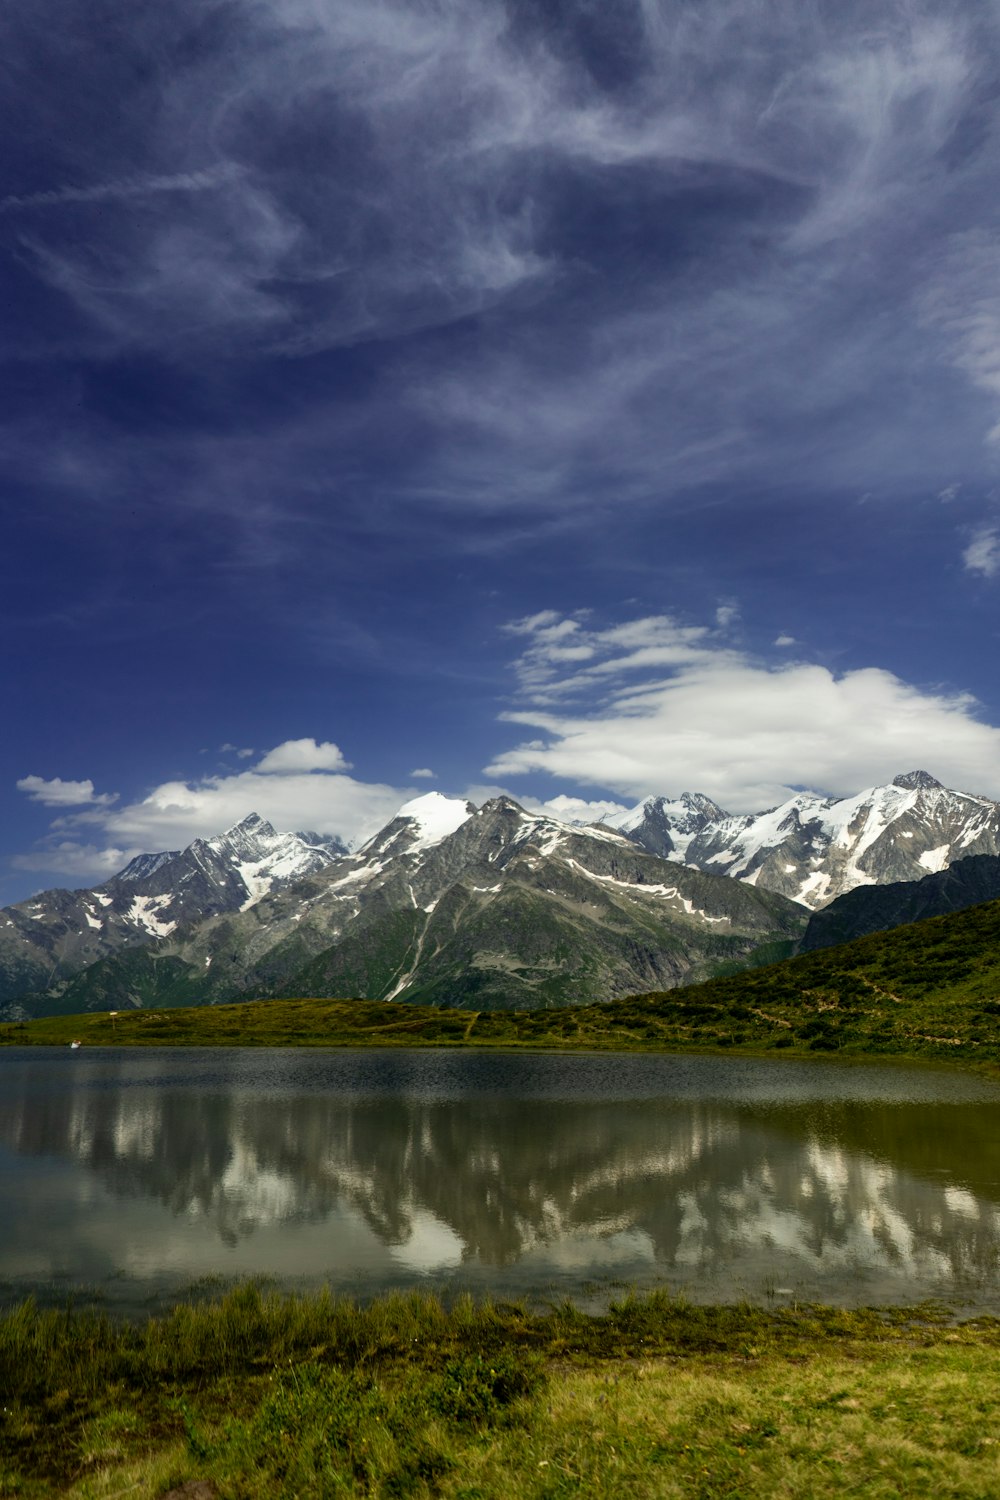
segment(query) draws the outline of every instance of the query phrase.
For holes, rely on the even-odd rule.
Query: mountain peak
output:
[[[525,809],[514,799],[505,795],[500,795],[485,802],[479,812],[485,814],[493,814],[526,816]]]
[[[276,831],[270,823],[255,811],[251,812],[229,828],[222,837],[227,837],[238,833],[269,836],[274,836]]]
[[[402,806],[397,814],[397,819],[407,820],[416,825],[416,841],[410,845],[411,849],[428,846],[438,842],[457,830],[475,811],[474,805],[462,799],[449,797],[434,790],[413,799]]]
[[[899,788],[908,790],[935,789],[943,790],[943,784],[924,770],[916,770],[898,775],[893,779],[892,785]]]

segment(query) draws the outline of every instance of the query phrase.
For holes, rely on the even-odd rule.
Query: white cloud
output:
[[[953,786],[1000,795],[1000,730],[976,719],[976,703],[969,695],[922,689],[874,666],[836,675],[824,666],[802,662],[774,664],[719,645],[706,631],[691,630],[664,616],[609,629],[573,632],[594,649],[594,659],[586,670],[565,677],[546,643],[557,638],[557,621],[539,628],[518,665],[529,706],[502,717],[536,731],[532,738],[495,757],[486,773],[504,778],[542,771],[561,780],[604,787],[633,800],[649,795],[699,789],[735,811],[750,811],[776,804],[802,784],[833,794],[849,794],[919,763]]]
[[[283,775],[316,771],[343,771],[351,769],[338,746],[330,742],[319,743],[312,737],[286,741],[265,754],[255,768],[257,773]]]
[[[85,805],[109,807],[116,799],[114,794],[96,794],[92,780],[67,780],[57,777],[50,780],[34,775],[27,775],[16,782],[17,789],[27,794],[31,800],[52,807],[69,807]]]
[[[431,768],[420,768],[412,770],[409,774],[410,779],[437,779],[436,774]]]
[[[783,648],[787,648],[797,644],[796,638],[788,634],[783,632],[776,637],[773,643],[775,647]]]
[[[992,578],[1000,574],[1000,531],[995,527],[983,527],[976,534],[962,555],[964,564],[967,570],[980,573],[985,577]]]
[[[589,823],[597,823],[608,817],[628,810],[625,805],[609,799],[588,800],[564,794],[560,794],[543,802],[533,798],[521,799],[530,809],[539,811],[562,821],[584,824]]]
[[[238,759],[250,759],[255,753],[253,748],[241,748],[231,743],[227,742],[219,747],[220,753],[225,754],[235,754]]]
[[[349,842],[360,842],[386,824],[404,802],[414,795],[414,788],[362,782],[345,773],[348,764],[335,744],[307,739],[286,741],[268,752],[255,767],[183,781],[160,783],[139,801],[112,807],[113,797],[82,796],[90,782],[57,784],[78,789],[48,802],[49,806],[80,806],[82,810],[55,818],[48,838],[35,849],[14,858],[16,868],[49,871],[56,875],[99,881],[116,872],[137,853],[182,848],[197,838],[215,836],[255,811],[282,831],[308,829],[337,835]],[[26,778],[29,793],[57,785]],[[87,829],[86,840],[72,837]]]

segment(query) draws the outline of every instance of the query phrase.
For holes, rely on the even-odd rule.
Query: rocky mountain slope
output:
[[[266,894],[331,865],[347,851],[339,841],[318,834],[277,833],[269,823],[253,813],[225,833],[209,840],[198,840],[186,849],[140,856],[104,885],[84,890],[51,890],[0,911],[0,1005],[28,991],[45,991],[94,962],[122,950],[168,936],[179,926],[247,908]]]
[[[364,847],[237,912],[231,910],[175,930],[143,948],[109,956],[22,1007],[33,1014],[152,1005],[198,1004],[261,995],[356,996],[479,1008],[560,1005],[675,985],[744,963],[757,952],[763,960],[789,952],[805,926],[803,909],[779,895],[663,861],[607,827],[578,828],[527,812],[508,798],[497,798],[480,808],[433,793],[412,802]]]
[[[918,880],[972,854],[1000,855],[1000,805],[986,798],[948,789],[923,770],[897,776],[890,785],[869,788],[849,798],[827,799],[805,792],[766,812],[744,816],[728,815],[705,798],[686,794],[673,803],[658,797],[609,822],[640,846],[708,872],[726,875],[785,895],[815,910],[855,887]]]
[[[860,887],[845,893],[811,917],[801,946],[803,951],[832,947],[872,933],[910,924],[931,917],[959,911],[984,902],[1000,899],[1000,857],[987,855],[976,855],[957,861],[945,870],[912,882],[898,882],[876,887]]]

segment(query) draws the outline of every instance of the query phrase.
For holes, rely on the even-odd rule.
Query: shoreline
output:
[[[670,1054],[873,1065],[941,1067],[1000,1078],[1000,1041],[918,1035],[908,1047],[904,1036],[873,1046],[865,1035],[846,1036],[838,1046],[817,1046],[787,1035],[788,1021],[766,1016],[759,1036],[741,1036],[722,1025],[714,1037],[690,1036],[683,1010],[684,990],[601,1005],[548,1010],[475,1012],[422,1007],[404,1011],[390,1002],[310,999],[242,1001],[199,1007],[101,1012],[0,1023],[0,1048],[71,1048],[76,1051],[157,1047],[198,1048],[370,1050],[377,1047],[500,1052]]]

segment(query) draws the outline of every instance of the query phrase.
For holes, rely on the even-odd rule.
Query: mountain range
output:
[[[727,875],[780,893],[815,910],[857,886],[917,880],[970,855],[1000,855],[1000,804],[981,796],[949,790],[926,771],[899,774],[889,785],[871,787],[849,798],[832,799],[804,792],[765,812],[743,816],[727,814],[704,796],[686,794],[675,802],[656,797],[607,823],[653,852],[709,872]]]
[[[412,802],[358,852],[341,855],[291,886],[275,888],[242,910],[221,911],[105,957],[38,998],[21,996],[17,1006],[31,1014],[154,1005],[195,1004],[261,995],[345,995],[478,1008],[557,1005],[677,984],[792,950],[808,919],[805,910],[785,897],[661,860],[618,832],[602,827],[579,828],[528,812],[508,798],[493,799],[480,808],[433,792]]]
[[[322,834],[277,832],[254,813],[218,838],[196,841],[188,849],[140,856],[110,881],[90,890],[46,892],[0,912],[0,1016],[12,1017],[136,1006],[198,1004],[257,995],[350,995],[475,1008],[561,1005],[671,987],[783,956],[798,948],[811,910],[817,923],[853,890],[857,911],[864,911],[864,888],[916,882],[972,855],[1000,856],[1000,806],[985,798],[949,790],[920,770],[846,799],[802,793],[765,813],[734,817],[701,794],[654,798],[601,824],[583,826],[528,812],[506,796],[480,807],[435,792],[416,799],[358,851]]]

